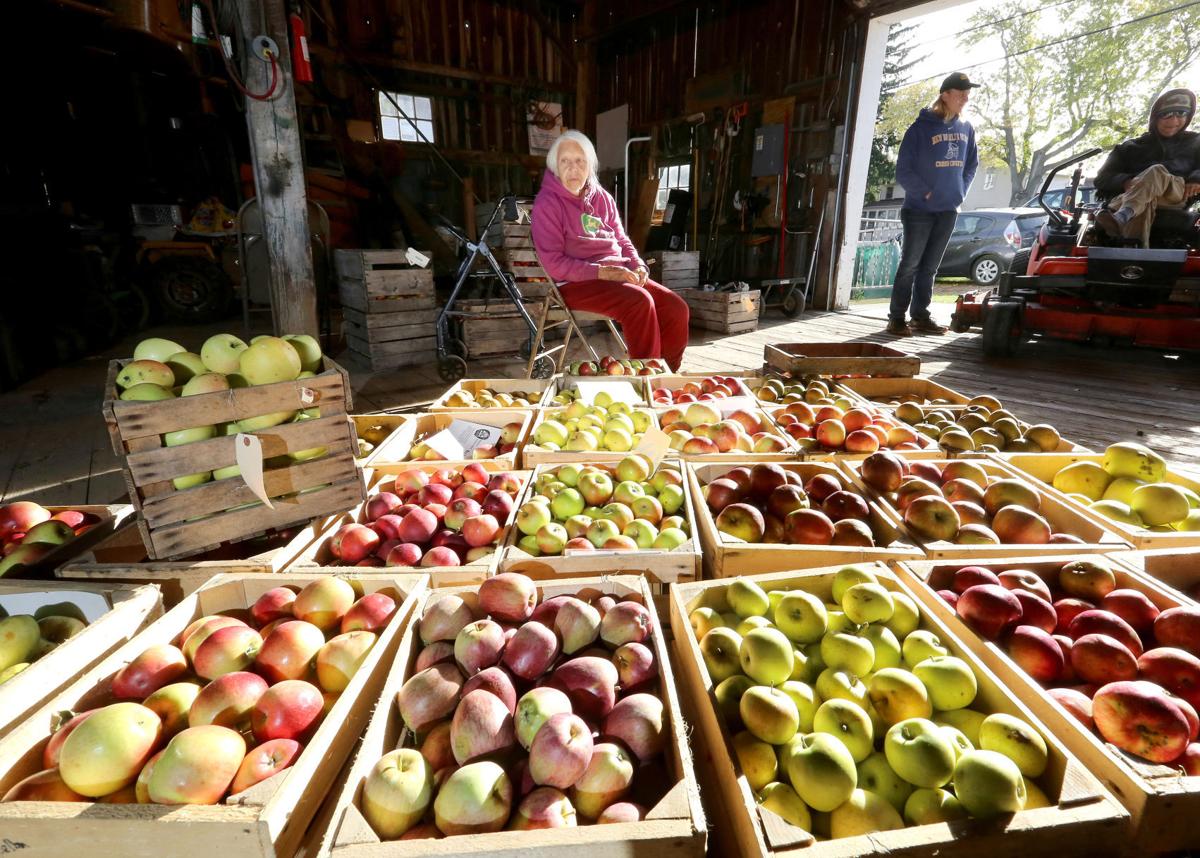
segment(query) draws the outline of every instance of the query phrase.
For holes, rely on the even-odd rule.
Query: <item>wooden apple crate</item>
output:
[[[797,439],[791,439],[796,450],[790,458],[811,461],[860,461],[872,454],[868,453],[854,453],[841,450],[830,450],[818,447],[807,451]],[[917,443],[924,445],[921,450],[892,451],[902,452],[904,456],[914,459],[927,459],[940,458],[946,455],[932,440],[917,433]],[[761,409],[784,436],[790,438],[784,427],[777,420],[778,415],[786,409],[787,405],[763,404]],[[891,451],[891,448],[884,447],[879,449]],[[867,407],[874,407],[867,403],[861,403]]]
[[[527,298],[541,298],[545,295],[551,279],[543,267],[534,247],[531,234],[531,226],[527,223],[506,223],[494,224],[487,235],[490,246],[502,271],[511,275],[520,294]]]
[[[258,856],[262,858],[290,858],[362,731],[381,688],[416,600],[425,593],[428,581],[425,575],[382,574],[378,573],[341,575],[367,592],[385,591],[397,599],[398,609],[345,690],[338,697],[293,766],[216,806],[135,804],[107,805],[79,802],[0,802],[0,843],[20,844],[21,856],[55,858],[70,855],[119,855],[131,858],[156,858],[165,854],[177,856]],[[116,672],[150,646],[172,642],[194,619],[211,614],[247,609],[266,590],[281,585],[304,586],[324,575],[246,576],[231,574],[214,579],[107,657],[0,740],[0,794],[41,768],[42,751],[56,716],[64,710],[81,711],[108,702],[111,681]]]
[[[1049,765],[1038,783],[1056,805],[987,821],[975,820],[927,825],[817,842],[811,833],[790,824],[772,812],[758,806],[753,791],[737,765],[730,734],[716,710],[713,683],[688,619],[691,610],[704,606],[726,611],[725,582],[705,582],[671,586],[670,619],[682,691],[696,717],[694,747],[701,749],[698,769],[702,789],[714,823],[714,854],[746,856],[787,856],[817,858],[855,858],[862,855],[935,856],[942,858],[1012,855],[1111,855],[1124,832],[1130,817],[1067,746],[1054,735],[1032,706],[1009,691],[1005,684],[953,633],[939,614],[923,609],[920,628],[935,632],[946,648],[970,665],[978,680],[977,708],[982,712],[1004,712],[1028,722],[1044,736],[1049,752]],[[803,589],[829,602],[836,565],[801,573],[783,572],[751,578],[766,589]],[[911,592],[911,587],[878,563],[873,570],[890,591]]]
[[[537,580],[610,574],[616,564],[625,572],[640,572],[651,582],[656,592],[661,592],[666,584],[697,580],[701,575],[699,535],[697,531],[695,508],[686,473],[680,473],[683,478],[684,505],[680,511],[691,528],[688,541],[669,551],[651,549],[634,551],[574,550],[559,556],[533,556],[516,545],[521,534],[516,526],[510,527],[501,557],[499,572],[519,572]],[[522,502],[532,495],[537,476],[559,466],[553,465],[539,465],[533,471]],[[611,468],[611,463],[591,462],[597,466]]]
[[[0,602],[11,614],[30,613],[41,605],[73,600],[83,593],[103,602],[107,611],[94,617],[94,600],[89,598],[81,608],[85,614],[93,617],[84,630],[65,641],[20,673],[0,684],[0,737],[2,737],[40,705],[164,613],[161,595],[156,587],[124,584],[76,584],[54,581],[28,582],[5,579],[0,581]],[[39,605],[25,609],[16,608],[11,596],[43,596]]]
[[[463,420],[488,426],[501,427],[513,422],[522,423],[516,446],[513,450],[489,460],[473,460],[495,462],[501,469],[513,470],[520,465],[522,449],[529,434],[536,412],[528,409],[475,409],[470,411],[427,413],[409,415],[409,419],[382,444],[378,446],[370,460],[371,467],[377,469],[382,466],[412,462],[419,463],[442,462],[442,467],[446,467],[465,464],[472,460],[462,460],[455,462],[439,460],[423,460],[419,462],[410,459],[412,447],[417,443],[418,438],[430,436],[449,427],[455,420]]]
[[[469,359],[504,356],[513,357],[529,341],[531,334],[527,323],[507,296],[489,299],[471,299],[457,301],[454,308],[459,338],[465,347],[465,357]],[[535,328],[541,303],[526,303],[525,310],[533,317]],[[546,340],[553,340],[560,331],[547,331]]]
[[[665,389],[669,391],[678,391],[686,384],[690,383],[699,384],[704,380],[714,375],[729,376],[735,379],[738,386],[733,392],[734,396],[754,397],[753,391],[747,383],[748,379],[738,373],[729,373],[723,371],[706,374],[671,374],[648,377],[648,394],[651,398],[656,389]]]
[[[992,454],[992,458],[1011,471],[1026,479],[1031,477],[1039,483],[1038,488],[1069,503],[1087,517],[1119,535],[1137,549],[1200,547],[1200,531],[1158,532],[1111,520],[1070,498],[1051,484],[1056,473],[1068,465],[1080,462],[1102,463],[1104,456],[1100,453],[1075,453],[1013,454]],[[1200,479],[1168,468],[1164,481],[1200,492]]]
[[[619,462],[633,451],[620,452],[604,450],[576,451],[560,450],[552,450],[537,444],[534,440],[534,435],[538,427],[545,421],[562,418],[564,409],[560,408],[554,409],[543,408],[536,413],[526,435],[527,441],[522,451],[522,461],[525,468],[535,468],[541,465],[558,465],[571,463],[582,464],[615,464]],[[632,406],[651,411],[655,410],[642,406]],[[676,451],[670,451],[669,457],[676,457]],[[657,414],[653,426],[658,427]]]
[[[131,499],[139,513],[138,526],[150,558],[177,559],[210,549],[225,541],[240,539],[344,510],[362,498],[365,491],[355,461],[358,446],[353,426],[346,418],[351,396],[347,372],[325,357],[322,372],[311,378],[159,401],[120,401],[114,380],[126,361],[110,361],[103,412]],[[216,425],[267,414],[317,407],[321,417],[296,423],[287,423],[256,431],[265,459],[317,447],[328,448],[321,458],[263,470],[267,494],[274,499],[274,510],[261,504],[241,477],[213,481],[183,490],[173,488],[172,478],[229,466],[235,463],[235,436],[224,436],[175,447],[163,446],[163,433],[199,426]],[[252,502],[257,506],[237,509]]]
[[[109,538],[112,534],[131,522],[135,507],[129,504],[112,504],[85,505],[45,506],[52,514],[72,510],[92,514],[101,518],[89,530],[52,550],[36,563],[21,566],[15,577],[39,577],[40,572],[53,569],[85,553],[95,545]],[[14,577],[11,571],[7,577]]]
[[[1149,585],[1165,590],[1174,598],[1184,603],[1200,603],[1200,549],[1188,547],[1129,551],[1106,555],[1111,559],[1141,575]]]
[[[1016,455],[1050,455],[1068,453],[1091,453],[1092,451],[1065,438],[1060,437],[1058,445],[1055,450],[1048,454],[1044,453],[1027,453],[1023,454],[1007,453],[996,454],[975,452],[974,450],[962,452],[943,450],[943,455],[949,458],[962,457],[971,458],[985,456],[1003,455],[1007,456]],[[936,408],[948,413],[956,419],[964,411],[958,406],[947,406],[943,405]],[[1023,432],[1029,429],[1031,424],[1018,418],[1017,422]],[[888,410],[896,410],[888,406]],[[938,442],[933,442],[936,448]]]
[[[667,251],[663,250],[649,254],[645,260],[647,264],[651,279],[663,286],[674,291],[681,291],[698,288],[700,284],[700,251]]]
[[[952,406],[957,405],[965,405],[970,401],[970,397],[926,378],[869,378],[852,378],[843,380],[840,385],[844,390],[848,390],[856,400],[874,405],[888,404],[912,401],[923,405],[932,404]]]
[[[638,596],[652,613],[654,634],[651,643],[660,672],[659,695],[664,703],[671,736],[664,754],[666,772],[673,784],[640,822],[605,825],[582,825],[574,828],[452,836],[437,840],[395,841],[381,842],[358,809],[363,783],[376,762],[387,752],[410,742],[394,700],[411,673],[420,647],[416,622],[434,591],[428,591],[416,606],[375,711],[354,761],[344,790],[337,796],[333,819],[325,838],[333,858],[415,858],[436,855],[445,858],[465,858],[482,854],[528,858],[569,858],[573,856],[628,856],[632,858],[701,858],[705,855],[706,824],[693,766],[687,726],[681,716],[677,689],[660,622],[645,578],[620,574],[603,580],[600,588],[619,597]],[[599,586],[595,578],[550,581],[539,587],[542,598],[576,593]],[[474,592],[474,587],[435,591],[437,595],[465,591]]]
[[[878,377],[896,377],[915,376],[920,373],[920,358],[891,347],[870,343],[783,343],[764,346],[764,362],[771,369],[798,377],[808,375],[827,375],[840,378],[861,376]]]
[[[358,457],[356,452],[357,461],[362,465],[369,464],[376,454],[379,448],[384,445],[393,434],[409,419],[410,415],[380,412],[350,415],[350,420],[354,423],[356,437],[370,441],[368,434],[377,438],[376,442],[371,442],[375,448],[366,456]]]
[[[702,493],[703,486],[738,466],[753,467],[757,459],[738,462],[686,466],[696,517],[693,527],[700,537],[705,577],[716,578],[819,567],[827,565],[920,558],[924,553],[912,541],[908,534],[885,514],[871,495],[852,483],[835,465],[826,463],[782,463],[783,469],[799,474],[804,482],[818,474],[827,474],[837,479],[845,489],[861,494],[867,500],[870,512],[870,526],[875,535],[877,547],[751,543],[720,533]]]
[[[861,479],[861,462],[844,460],[838,464],[856,485],[879,501],[880,509],[924,551],[928,559],[969,559],[981,561],[1017,555],[1026,556],[1068,557],[1083,553],[1104,553],[1129,549],[1128,543],[1106,526],[1081,513],[1076,505],[1043,490],[1032,481],[1024,481],[1039,494],[1040,513],[1050,524],[1052,531],[1072,534],[1084,540],[1084,544],[1064,543],[1042,544],[973,544],[961,545],[941,540],[930,540],[913,533],[903,522],[903,516],[883,495],[867,486]],[[1012,478],[1014,473],[991,458],[971,459],[991,477]],[[928,461],[942,469],[951,459],[933,459]]]
[[[716,331],[727,334],[735,334],[757,330],[761,308],[761,294],[759,290],[743,292],[721,292],[698,289],[680,289],[679,294],[688,304],[690,316],[690,327]]]
[[[343,309],[343,327],[350,350],[372,370],[388,369],[433,361],[435,352],[434,323],[439,312],[431,269],[414,269],[407,262],[404,250],[336,250],[335,257],[340,301]]]
[[[633,388],[638,397],[638,403],[629,403],[635,407],[644,407],[649,405],[649,392],[647,386],[649,380],[664,376],[632,376],[628,375],[614,376],[601,373],[597,375],[583,376],[560,374],[550,378],[542,408],[557,408],[553,400],[560,393],[576,388],[579,382],[598,382],[620,381],[628,382]]]
[[[1186,776],[1177,769],[1144,761],[1120,750],[1086,728],[1055,701],[998,646],[973,632],[933,590],[964,564],[940,562],[898,563],[899,573],[919,600],[924,613],[938,616],[962,642],[1002,680],[1007,688],[1031,709],[1128,810],[1131,816],[1130,832],[1123,851],[1128,855],[1144,855],[1200,847],[1200,828],[1192,824],[1200,810],[1200,777]],[[970,563],[997,571],[1020,568],[1031,571],[1046,579],[1065,563],[1074,560],[1112,561],[1107,557],[1078,553],[1069,557],[1029,556]],[[1168,591],[1149,585],[1142,576],[1109,561],[1117,579],[1117,587],[1142,591],[1161,611],[1184,603]],[[1104,854],[1117,854],[1115,843]]]
[[[442,463],[406,463],[381,467],[372,471],[367,498],[348,512],[327,520],[322,528],[297,555],[294,562],[295,568],[311,572],[313,567],[334,569],[340,571],[354,567],[336,566],[334,556],[329,546],[329,540],[343,524],[365,523],[365,507],[372,497],[385,490],[394,482],[395,475],[408,470],[420,470],[429,473],[448,466]],[[514,529],[513,519],[501,523],[502,529],[496,550],[486,557],[461,566],[420,567],[419,571],[430,576],[430,585],[439,587],[477,584],[496,573],[509,530]],[[530,471],[511,471],[523,484],[514,501],[514,514],[530,478]],[[477,462],[492,474],[510,470],[490,459]]]
[[[445,412],[454,413],[469,419],[469,415],[484,413],[490,409],[478,407],[456,407],[445,404],[451,395],[460,390],[465,390],[474,395],[485,389],[507,393],[524,392],[536,394],[536,398],[529,407],[514,405],[508,410],[525,410],[542,407],[545,403],[549,389],[553,386],[553,379],[521,379],[504,378],[500,379],[466,379],[456,382],[429,407],[429,411],[434,413]]]
[[[778,436],[785,445],[783,450],[776,452],[750,452],[739,450],[733,450],[723,453],[688,454],[680,450],[672,450],[671,454],[693,463],[722,463],[732,459],[743,460],[783,462],[795,461],[802,457],[794,440],[784,431],[778,427],[769,413],[754,398],[751,408],[744,409],[754,414],[768,433]],[[691,403],[660,407],[654,409],[659,416],[660,422],[664,413],[672,409],[686,409]],[[720,411],[722,403],[728,400],[701,403],[709,405]]]

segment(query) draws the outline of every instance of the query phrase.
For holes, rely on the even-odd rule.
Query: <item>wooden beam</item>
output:
[[[269,263],[269,282],[275,332],[318,335],[316,290],[307,211],[307,199],[298,114],[291,71],[287,15],[284,0],[247,0],[237,5],[242,31],[248,40],[239,48],[250,54],[254,37],[261,35],[264,15],[268,34],[278,44],[276,94],[268,101],[247,98],[245,107],[257,196],[262,213],[265,244]],[[263,93],[270,87],[271,64],[251,59],[246,87],[252,92]]]
[[[575,127],[594,137],[595,96],[597,69],[595,43],[586,38],[595,30],[598,13],[598,0],[584,0],[579,31],[580,38],[575,72],[576,88],[574,113]]]
[[[569,91],[547,81],[499,74],[477,72],[454,66],[399,59],[388,55],[368,52],[336,51],[324,46],[313,45],[309,47],[312,55],[324,61],[335,60],[343,58],[358,62],[364,65],[430,75],[445,78],[453,78],[489,84],[530,88],[561,95]]]
[[[551,41],[559,51],[565,67],[575,63],[576,59],[574,48],[563,39],[554,28],[554,24],[542,13],[539,4],[539,0],[525,0],[524,7],[528,14],[534,19],[545,38]],[[584,0],[584,14],[587,15],[587,7],[595,4],[588,0]]]

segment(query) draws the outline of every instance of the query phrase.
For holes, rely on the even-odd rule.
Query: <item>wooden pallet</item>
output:
[[[292,766],[219,805],[174,807],[148,804],[95,804],[88,802],[0,802],[0,842],[19,843],[21,856],[55,858],[67,855],[145,855],[156,851],[187,858],[210,855],[276,858],[293,855],[308,825],[365,727],[417,598],[425,592],[428,580],[424,575],[365,573],[344,576],[368,592],[387,591],[400,605],[344,691],[338,696]],[[108,702],[113,675],[152,645],[172,643],[193,620],[206,615],[248,609],[264,591],[277,586],[304,586],[324,575],[252,576],[224,575],[190,596],[56,696],[0,741],[0,794],[41,768],[42,750],[51,733],[53,718],[63,710],[80,711]]]
[[[651,279],[667,288],[677,291],[699,288],[700,282],[700,251],[658,251],[645,258]]]
[[[78,606],[91,619],[84,629],[32,663],[28,668],[0,684],[0,737],[5,735],[48,699],[160,616],[164,610],[161,595],[156,587],[114,583],[73,583],[53,581],[21,581],[5,579],[0,581],[0,604],[11,614],[30,613],[42,605],[63,602],[74,602],[82,593],[91,596]],[[37,605],[30,605],[22,598],[19,606],[16,596],[37,598]],[[104,613],[95,611],[98,600],[104,604]]]
[[[572,856],[624,856],[634,858],[704,858],[707,825],[693,766],[689,732],[680,710],[677,688],[661,625],[644,578],[618,574],[604,581],[604,591],[619,598],[630,596],[644,602],[651,613],[653,634],[646,644],[652,647],[661,674],[655,694],[664,702],[664,725],[668,736],[662,764],[668,785],[664,795],[649,809],[644,821],[614,825],[581,825],[577,827],[453,836],[434,841],[381,841],[357,807],[363,782],[382,755],[399,746],[413,744],[394,703],[398,692],[411,675],[420,647],[416,623],[424,607],[418,604],[396,655],[394,668],[383,689],[343,790],[333,798],[336,806],[323,841],[333,858],[418,858],[435,854],[447,858],[487,855],[519,855],[523,858],[568,858]],[[596,586],[596,579],[586,578],[543,583],[541,599],[574,594]],[[442,593],[475,592],[473,587],[430,592],[426,598],[436,599]]]
[[[717,331],[728,334],[740,333],[757,329],[761,302],[760,292],[756,290],[736,293],[728,292],[710,292],[697,289],[689,289],[680,292],[689,306],[691,327]]]
[[[764,345],[764,362],[772,370],[798,377],[810,375],[892,377],[916,376],[920,373],[921,359],[890,347],[872,343],[813,342],[809,343],[778,343]]]
[[[818,842],[812,834],[759,807],[732,747],[732,737],[713,703],[715,686],[688,619],[691,610],[704,606],[727,611],[724,581],[707,581],[671,587],[670,615],[679,688],[695,716],[692,746],[696,749],[700,782],[714,825],[713,855],[802,858],[853,858],[868,855],[953,858],[994,858],[1004,856],[1112,855],[1117,849],[1130,817],[1067,746],[1051,732],[1053,726],[1039,720],[1037,710],[1009,691],[967,645],[954,636],[938,614],[923,610],[920,627],[936,634],[946,648],[969,664],[979,683],[975,707],[987,713],[1004,712],[1029,723],[1045,737],[1050,762],[1038,782],[1055,806],[1002,817],[1002,825],[979,822],[925,825]],[[799,574],[786,572],[753,578],[764,589],[803,589],[829,602],[836,566]],[[878,563],[873,570],[887,590],[909,592],[907,584]]]
[[[314,377],[160,401],[119,401],[115,380],[125,361],[110,361],[103,412],[114,451],[119,457],[129,496],[139,514],[138,525],[150,559],[180,559],[214,548],[227,541],[246,538],[344,510],[363,498],[364,488],[355,461],[358,446],[352,425],[346,418],[351,396],[347,372],[328,358],[323,358],[323,370]],[[301,422],[287,422],[251,433],[262,441],[264,460],[323,446],[327,452],[320,458],[264,468],[265,492],[275,500],[273,509],[261,504],[241,477],[212,481],[184,490],[174,489],[172,479],[235,465],[235,436],[227,435],[174,447],[163,446],[163,433],[207,425],[220,426],[249,417],[317,408],[321,416]]]
[[[1150,763],[1120,751],[1089,730],[1046,694],[1041,685],[1010,659],[1001,647],[983,639],[968,627],[933,590],[963,563],[924,562],[899,564],[898,571],[920,601],[924,614],[936,616],[1018,696],[1122,803],[1132,815],[1129,836],[1122,844],[1127,855],[1147,855],[1176,850],[1190,850],[1200,846],[1200,828],[1191,823],[1200,811],[1200,777],[1186,776],[1176,768]],[[1010,559],[970,563],[997,571],[1017,568],[1028,570],[1044,578],[1055,573],[1067,559],[1102,561],[1106,558],[1077,552],[1069,558],[1013,555]],[[1162,611],[1182,602],[1168,592],[1147,585],[1141,576],[1113,563],[1118,587],[1141,591]]]

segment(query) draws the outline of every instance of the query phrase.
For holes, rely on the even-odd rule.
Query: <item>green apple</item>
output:
[[[831,735],[822,733],[810,733],[804,735],[788,749],[786,771],[792,786],[803,802],[811,809],[826,812],[834,810],[848,799],[857,786],[857,770],[854,759],[843,743]]]
[[[866,567],[850,565],[840,569],[835,574],[832,584],[832,592],[833,600],[840,605],[846,590],[858,584],[869,583],[878,583],[878,578],[872,570]]]
[[[530,534],[528,535],[522,535],[517,541],[518,548],[530,555],[536,557],[541,556],[541,552],[536,535]]]
[[[176,385],[184,385],[196,376],[208,373],[207,367],[205,367],[199,355],[184,351],[180,351],[170,356],[165,362],[172,371]]]
[[[764,616],[753,616],[740,620],[734,627],[738,634],[744,636],[755,629],[766,628],[773,628],[772,623]]]
[[[726,598],[731,609],[740,617],[744,618],[752,616],[765,616],[770,608],[770,600],[764,590],[756,583],[743,578],[736,578],[725,590]]]
[[[1027,722],[1006,713],[993,713],[985,718],[980,727],[978,748],[999,753],[1011,759],[1018,767],[1022,775],[1032,778],[1038,777],[1044,772],[1048,762],[1048,751],[1044,738]]]
[[[119,398],[123,401],[160,401],[177,397],[174,391],[160,385],[146,382],[134,385],[122,391]]]
[[[805,659],[804,666],[804,671],[806,675],[802,680],[811,684],[815,683],[816,678],[827,668],[820,654],[820,643],[816,642],[803,647],[801,651]]]
[[[659,502],[665,515],[670,515],[677,513],[684,505],[684,490],[681,486],[670,485],[665,487],[658,495]]]
[[[1102,500],[1107,501],[1116,501],[1126,505],[1131,504],[1133,494],[1135,490],[1147,484],[1145,481],[1131,477],[1117,477],[1110,482],[1104,493]]]
[[[950,741],[955,750],[956,758],[956,762],[965,753],[975,749],[973,745],[961,731],[954,727],[947,725],[939,725],[939,729]]]
[[[773,782],[762,788],[756,797],[759,805],[773,812],[790,824],[807,831],[812,831],[812,818],[809,809],[790,785],[780,782]]]
[[[814,687],[819,697],[824,701],[835,699],[841,699],[848,700],[862,706],[867,706],[867,689],[864,683],[854,674],[844,671],[831,668],[826,668],[818,675]]]
[[[747,730],[763,741],[773,745],[780,745],[791,739],[796,733],[799,721],[798,709],[790,696],[778,689],[760,685],[756,685],[745,691],[739,705],[739,712]]]
[[[699,646],[712,681],[716,683],[742,672],[739,655],[742,638],[732,628],[719,627],[709,630],[700,641]]]
[[[970,706],[977,694],[978,684],[974,672],[965,661],[955,656],[932,656],[921,661],[912,670],[925,686],[934,709],[942,711],[960,709]]]
[[[725,679],[718,683],[713,692],[716,700],[718,712],[723,715],[727,726],[731,732],[743,726],[740,711],[740,702],[743,695],[754,683],[744,675],[740,673]]]
[[[555,518],[560,521],[565,521],[573,516],[580,515],[586,506],[583,496],[574,488],[567,487],[558,492],[551,501],[551,510]]]
[[[979,712],[969,709],[961,709],[945,711],[935,711],[933,718],[934,722],[939,725],[954,727],[964,734],[974,747],[979,747],[979,735],[981,726],[986,716]]]
[[[752,790],[758,791],[776,779],[778,772],[778,763],[774,747],[747,731],[742,731],[733,736],[732,743],[738,763]]]
[[[851,586],[844,592],[839,602],[848,619],[855,624],[862,625],[878,622],[885,622],[890,619],[894,612],[894,603],[889,591],[880,583],[863,583]]]
[[[792,646],[786,635],[774,628],[756,628],[746,633],[742,639],[739,651],[740,662],[743,672],[756,681],[765,685],[776,686],[787,680],[791,676],[794,664],[794,658]]]
[[[888,762],[884,753],[878,751],[872,753],[858,765],[858,783],[860,787],[884,798],[899,812],[903,812],[907,800],[914,790],[913,786],[897,775]]]
[[[560,448],[567,443],[569,435],[567,428],[558,420],[548,419],[538,425],[534,432],[534,439],[537,445],[542,446],[552,443]]]
[[[303,371],[315,373],[320,369],[322,355],[321,348],[318,341],[310,335],[304,334],[297,335],[293,334],[286,334],[282,338],[292,346],[300,358]]]
[[[561,466],[555,470],[556,476],[558,480],[570,487],[576,487],[581,473],[581,465],[570,463]]]
[[[929,630],[917,629],[902,640],[902,654],[905,665],[911,670],[915,668],[924,659],[934,656],[944,656],[949,655],[949,651],[941,642],[936,634]]]
[[[920,626],[920,612],[915,602],[911,597],[904,593],[892,591],[891,596],[893,601],[894,611],[892,617],[884,624],[901,641]]]
[[[165,445],[169,447],[179,446],[204,440],[208,440],[217,437],[217,427],[209,425],[165,433],[163,437]]]
[[[814,689],[805,682],[789,679],[777,687],[790,697],[796,705],[799,717],[798,731],[804,733],[812,732],[815,714],[821,702]]]
[[[849,632],[853,634],[857,633],[857,627],[845,614],[838,605],[826,605],[827,625],[826,634],[842,632]]]
[[[810,683],[815,680],[816,673],[809,664],[808,659],[803,650],[794,647],[793,652],[793,670],[790,679],[802,682]]]
[[[1088,508],[1110,520],[1131,525],[1138,528],[1145,526],[1140,517],[1132,512],[1128,504],[1117,500],[1106,499],[1092,503]]]
[[[867,675],[871,670],[874,662],[874,649],[869,640],[847,632],[828,633],[821,639],[820,648],[822,659],[829,668],[846,670],[859,676]]]
[[[874,652],[873,671],[891,667],[899,667],[902,662],[902,652],[900,643],[895,634],[885,625],[870,625],[861,633],[861,637],[871,642]]]
[[[681,529],[673,527],[668,527],[660,530],[653,542],[652,548],[656,550],[670,551],[678,548],[687,542],[689,538],[687,533]]]
[[[179,477],[172,478],[172,483],[175,488],[180,491],[212,481],[212,471],[205,471]]]
[[[139,342],[135,348],[133,354],[133,360],[151,360],[167,364],[171,356],[187,351],[184,347],[175,342],[162,338],[148,338]]]
[[[945,790],[924,788],[915,790],[906,800],[903,811],[904,818],[911,825],[922,825],[961,820],[968,817],[967,811],[953,794]]]
[[[984,749],[973,751],[963,755],[954,768],[953,783],[955,795],[972,817],[987,819],[1003,814],[1014,813],[1024,808],[1026,797],[1023,778],[1017,764],[1003,754]]]
[[[724,626],[724,622],[718,612],[708,607],[698,607],[689,614],[689,622],[697,640],[702,639],[711,629]]]
[[[926,687],[914,673],[898,668],[884,668],[871,675],[867,682],[868,698],[883,722],[890,727],[907,719],[927,719],[932,715],[933,709]]]
[[[914,786],[931,788],[943,786],[950,781],[954,773],[956,754],[948,738],[940,732],[938,725],[928,719],[914,718],[897,723],[888,730],[884,740],[884,751],[890,764],[895,772]]]
[[[213,372],[227,375],[231,373],[240,373],[239,364],[240,354],[248,348],[247,344],[235,336],[228,334],[217,334],[208,338],[202,346],[200,354],[203,363],[207,369]]]
[[[1023,810],[1030,810],[1055,806],[1043,790],[1035,783],[1028,778],[1023,778],[1025,792],[1026,796]]]
[[[659,535],[657,528],[651,522],[641,519],[636,519],[625,527],[622,532],[624,536],[632,538],[641,550],[648,550],[652,548]]]
[[[802,590],[794,590],[782,594],[773,613],[776,626],[795,643],[805,644],[819,641],[828,628],[828,616],[825,606],[817,596]]]
[[[1134,442],[1120,442],[1111,445],[1106,449],[1102,461],[1102,467],[1109,475],[1118,478],[1126,477],[1139,479],[1148,482],[1161,482],[1166,476],[1166,463],[1164,459],[1149,448]]]
[[[871,720],[861,707],[845,699],[832,699],[821,703],[815,714],[813,722],[813,732],[831,734],[844,744],[856,763],[865,760],[872,753],[874,736]]]
[[[830,836],[835,839],[870,834],[880,831],[898,830],[905,827],[904,821],[897,810],[885,798],[863,789],[855,789],[843,804],[832,810],[830,817]]]
[[[1100,500],[1112,479],[1100,464],[1088,461],[1071,463],[1058,471],[1052,479],[1053,487],[1067,494],[1081,494],[1091,501]]]

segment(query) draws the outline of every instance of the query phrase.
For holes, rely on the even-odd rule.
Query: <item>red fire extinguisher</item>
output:
[[[296,82],[309,83],[313,82],[313,74],[309,53],[304,22],[297,12],[293,11],[289,14],[289,19],[292,43],[292,65],[293,77]]]

